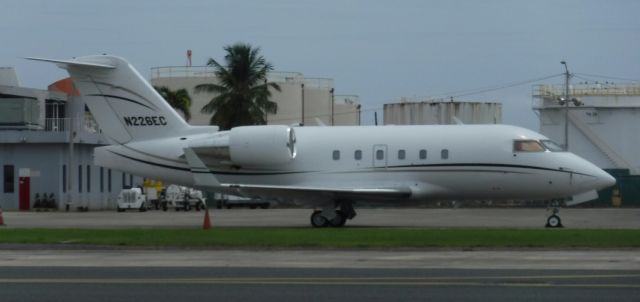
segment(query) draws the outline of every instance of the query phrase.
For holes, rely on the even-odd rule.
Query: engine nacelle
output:
[[[233,128],[229,131],[229,151],[231,162],[240,166],[270,166],[288,163],[294,159],[296,155],[296,151],[295,144],[296,140],[293,127],[274,125],[272,126],[245,126]]]

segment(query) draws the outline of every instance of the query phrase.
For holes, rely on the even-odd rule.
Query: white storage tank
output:
[[[293,72],[271,72],[268,76],[268,81],[276,83],[280,86],[281,91],[271,90],[272,95],[271,100],[277,103],[278,109],[277,114],[267,114],[266,119],[269,125],[289,125],[302,123],[306,125],[317,125],[317,119],[327,125],[332,125],[332,119],[335,125],[357,125],[358,123],[355,105],[351,106],[353,114],[344,115],[339,118],[336,117],[336,103],[339,111],[345,110],[339,100],[332,106],[331,102],[334,101],[334,83],[332,79],[320,78],[305,78],[301,73]],[[196,93],[195,88],[198,84],[209,83],[215,83],[216,79],[213,68],[206,66],[195,66],[191,67],[156,67],[151,69],[151,85],[159,87],[165,86],[173,90],[186,88],[192,100],[191,113],[192,117],[189,123],[193,125],[209,125],[211,114],[201,114],[200,110],[215,96],[211,93]],[[339,119],[339,123],[335,122]]]
[[[502,121],[502,104],[494,102],[457,102],[435,101],[425,101],[419,102],[413,101],[403,98],[400,103],[384,104],[384,125],[421,125],[444,124],[457,124],[456,118],[465,124],[500,124]]]

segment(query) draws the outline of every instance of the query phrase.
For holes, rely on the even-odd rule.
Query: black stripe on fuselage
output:
[[[115,95],[101,94],[90,94],[87,96],[100,96],[105,97],[118,99],[134,103],[147,108],[151,110],[155,111],[157,110],[149,106],[138,101],[120,96]]]
[[[418,172],[406,168],[421,168],[444,167],[457,167],[461,168],[466,167],[501,168],[527,169],[540,170],[564,173],[570,173],[593,177],[593,175],[565,170],[523,165],[499,164],[475,163],[455,163],[453,164],[410,165],[381,167],[377,168],[373,166],[373,170],[367,167],[367,171],[360,170],[352,171],[340,171],[337,173],[344,172],[350,173],[367,172]],[[262,175],[280,175],[308,173],[321,172],[323,171],[293,171],[271,172],[236,172],[224,171],[206,170],[199,167],[197,171],[187,167],[180,167],[169,165],[161,164],[132,157],[118,153],[119,152],[109,151],[112,153],[131,160],[154,166],[182,171],[186,171],[199,174],[232,175],[240,176],[241,175],[253,176]],[[428,170],[434,172],[483,172],[506,173],[522,173],[522,172],[510,170],[466,169],[463,170],[458,169],[454,170]]]

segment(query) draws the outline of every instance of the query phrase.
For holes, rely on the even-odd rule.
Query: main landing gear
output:
[[[563,226],[561,220],[559,216],[559,211],[560,203],[558,200],[554,200],[550,202],[548,210],[551,209],[552,213],[547,219],[547,223],[544,227],[551,228],[562,228]]]
[[[341,201],[336,203],[336,207],[332,208],[326,208],[322,210],[314,210],[310,218],[311,225],[314,227],[319,228],[331,226],[332,227],[343,227],[348,219],[352,219],[357,215],[353,207],[352,202],[345,201]]]

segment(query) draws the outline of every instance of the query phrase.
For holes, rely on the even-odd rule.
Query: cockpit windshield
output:
[[[544,145],[547,150],[553,152],[561,152],[565,151],[563,147],[562,147],[556,143],[550,140],[541,140],[540,142]]]
[[[537,141],[539,140],[525,139],[520,139],[518,140],[514,140],[513,147],[513,152],[543,152],[547,151],[552,152],[562,152],[565,150],[561,146],[550,140],[543,140]]]
[[[545,148],[539,141],[535,140],[515,140],[513,146],[513,151],[516,152],[544,152]]]

